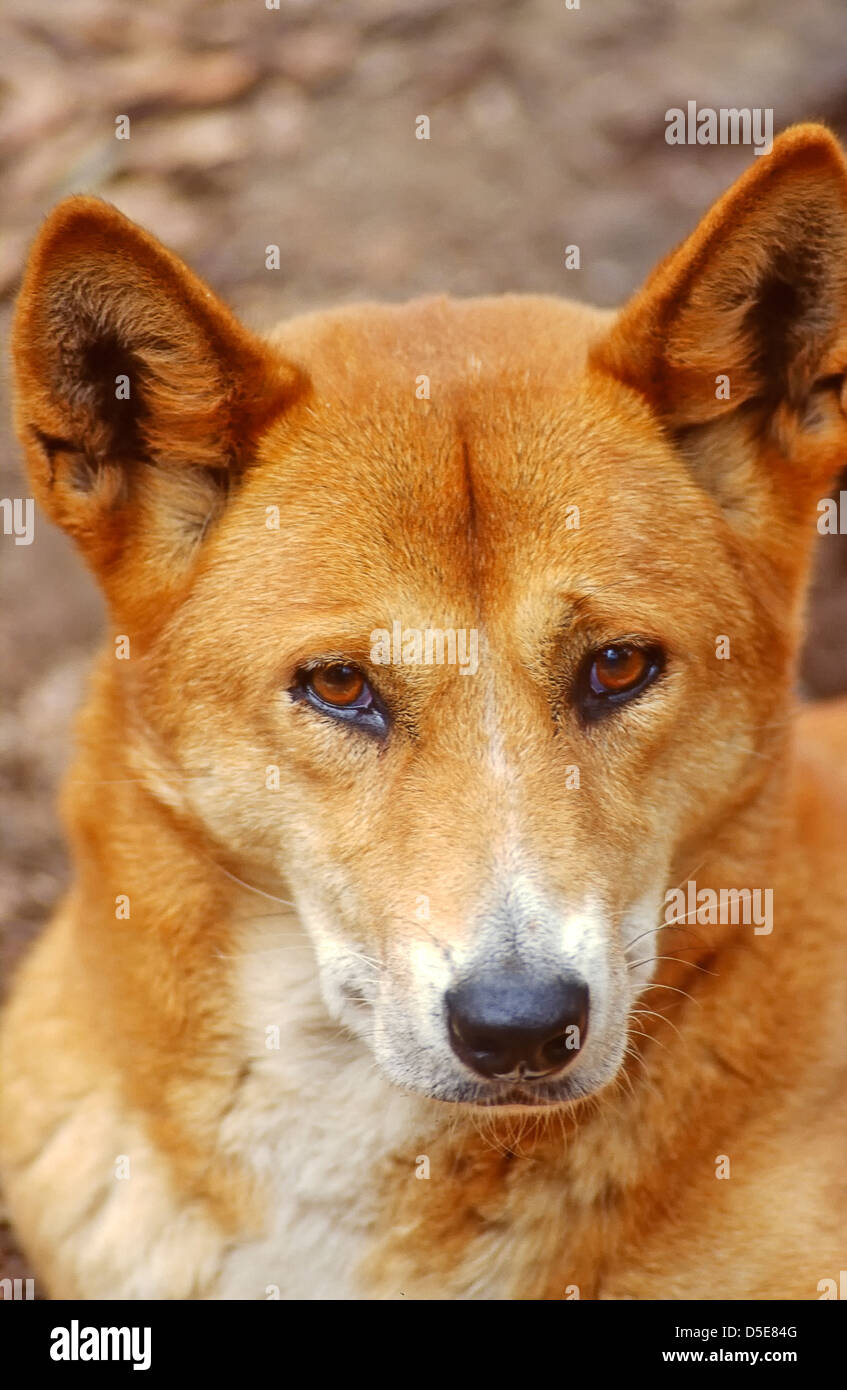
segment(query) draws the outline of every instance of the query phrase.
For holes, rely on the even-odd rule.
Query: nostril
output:
[[[538,979],[519,969],[481,974],[465,980],[447,994],[448,1030],[453,1051],[471,1069],[489,1078],[517,1073],[529,1078],[551,1075],[572,1062],[583,1044],[587,1029],[589,994],[587,985],[578,976],[568,975]]]
[[[579,1025],[570,1025],[566,1031],[551,1039],[543,1045],[540,1051],[542,1059],[550,1065],[557,1065],[567,1062],[573,1052],[579,1048]]]

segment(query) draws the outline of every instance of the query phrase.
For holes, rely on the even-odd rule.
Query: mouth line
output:
[[[530,1086],[511,1085],[499,1087],[488,1092],[480,1088],[448,1096],[433,1097],[443,1103],[464,1105],[477,1109],[491,1110],[528,1109],[537,1111],[570,1105],[584,1098],[589,1092],[582,1088],[576,1089],[572,1086]]]
[[[502,1111],[515,1109],[541,1111],[563,1106],[571,1103],[571,1098],[565,1097],[545,1099],[516,1091],[512,1096],[500,1098],[480,1099],[469,1102],[475,1109]]]

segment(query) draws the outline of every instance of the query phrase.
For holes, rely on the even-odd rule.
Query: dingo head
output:
[[[745,811],[773,775],[791,679],[815,503],[847,445],[841,393],[847,357],[847,178],[838,145],[823,129],[802,126],[777,140],[617,317],[564,302],[523,297],[344,309],[291,322],[268,341],[251,336],[179,261],[103,202],[71,198],[51,215],[31,257],[15,326],[18,426],[40,502],[75,538],[102,583],[118,633],[130,636],[132,660],[115,664],[125,731],[154,794],[240,875],[293,899],[315,946],[328,1010],[368,1040],[382,1069],[401,1086],[444,1100],[526,1105],[574,1100],[611,1081],[622,1064],[635,997],[666,970],[659,933],[665,892],[743,831]]]

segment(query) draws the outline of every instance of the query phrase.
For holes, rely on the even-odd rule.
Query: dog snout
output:
[[[563,1070],[576,1057],[588,1031],[589,989],[580,976],[569,974],[542,978],[515,970],[473,975],[458,985],[446,995],[448,1026],[451,1045],[458,1058],[477,1074],[487,1078],[519,1077],[524,1080],[545,1077]]]

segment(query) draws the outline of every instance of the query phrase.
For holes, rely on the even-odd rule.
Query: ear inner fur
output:
[[[159,493],[167,504],[167,476],[173,477],[178,509],[187,514],[187,539],[195,538],[224,502],[227,488],[248,466],[254,441],[304,386],[301,374],[240,325],[231,313],[177,257],[103,201],[85,197],[67,199],[51,214],[33,248],[17,307],[13,335],[16,376],[16,419],[37,494],[51,517],[75,535],[97,570],[117,560],[132,528],[132,511],[149,488],[154,468],[165,475]],[[165,527],[177,533],[173,518]]]
[[[754,165],[718,202],[690,238],[666,258],[622,312],[606,343],[596,351],[595,361],[645,396],[658,413],[674,427],[705,422],[751,401],[770,413],[784,400],[797,409],[806,398],[847,320],[847,167],[836,140],[820,127],[800,126],[780,137],[766,165]],[[717,394],[716,377],[721,373],[729,377],[729,396]],[[847,367],[847,352],[839,369]]]

